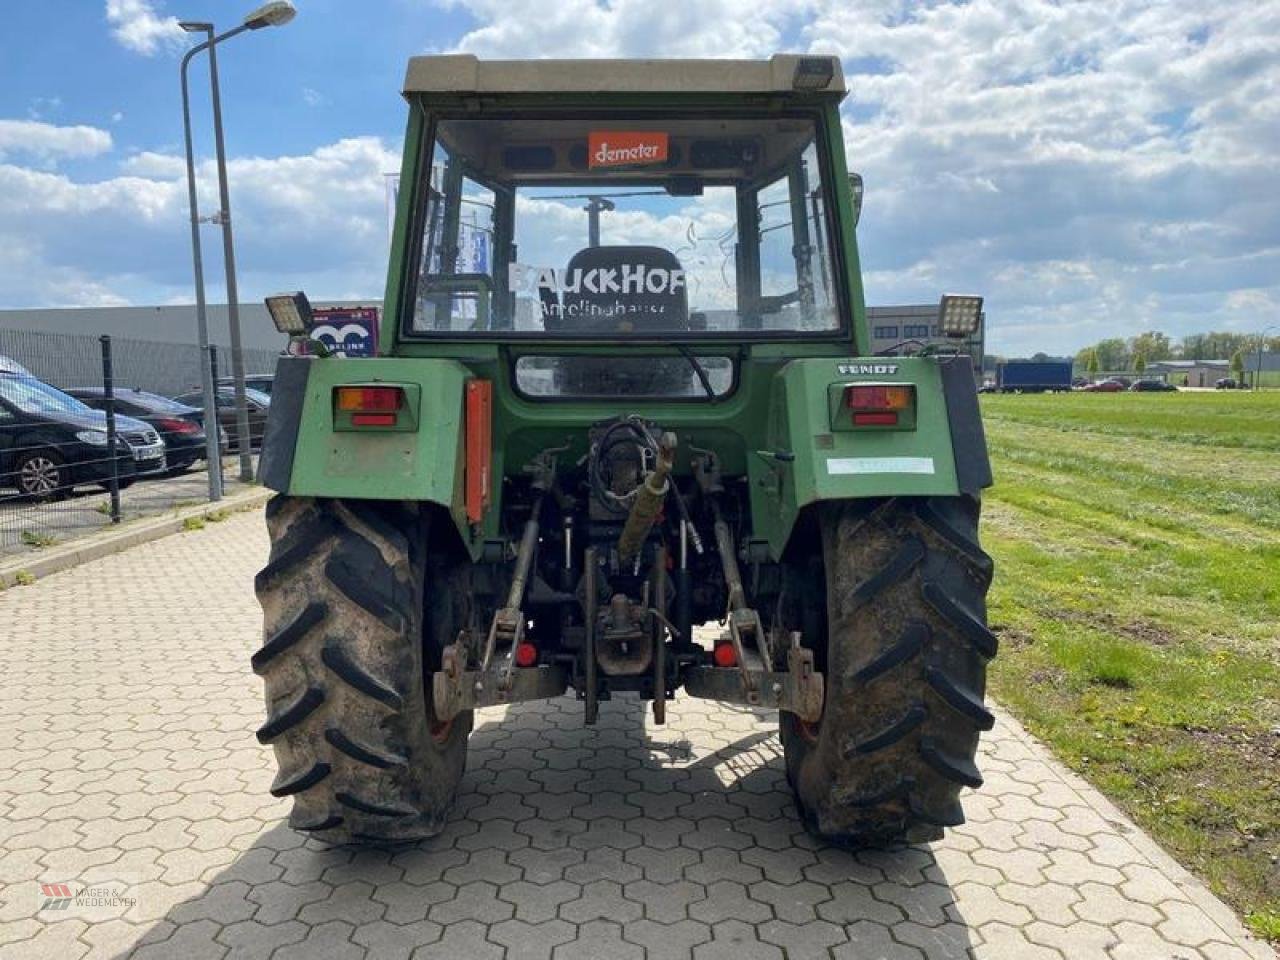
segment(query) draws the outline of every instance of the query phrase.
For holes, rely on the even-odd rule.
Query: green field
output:
[[[1238,910],[1255,932],[1280,941],[1280,393],[1091,394],[983,397],[983,407],[997,483],[984,502],[984,538],[998,565],[989,616],[1003,643],[992,673],[993,695]]]

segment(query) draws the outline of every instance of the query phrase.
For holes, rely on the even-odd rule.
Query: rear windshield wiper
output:
[[[706,370],[698,359],[684,344],[674,342],[669,345],[679,352],[689,363],[704,390],[712,403],[718,401],[718,396],[711,384]]]

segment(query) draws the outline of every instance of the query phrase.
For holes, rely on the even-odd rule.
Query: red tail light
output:
[[[402,407],[404,399],[403,391],[400,387],[386,386],[340,386],[335,389],[337,410],[362,413],[381,412],[392,415],[394,423],[394,412]]]
[[[905,409],[910,406],[913,391],[911,386],[877,385],[851,385],[846,388],[845,393],[846,407],[856,411],[895,411]]]
[[[199,424],[192,421],[176,418],[160,418],[155,421],[155,424],[159,429],[175,433],[192,435],[198,433],[202,430]]]
[[[894,412],[853,412],[853,424],[861,426],[893,426],[898,424],[898,414]]]
[[[909,413],[914,401],[914,387],[910,385],[878,384],[855,384],[846,386],[844,393],[844,406],[851,411],[851,422],[856,427],[897,427],[901,417]]]

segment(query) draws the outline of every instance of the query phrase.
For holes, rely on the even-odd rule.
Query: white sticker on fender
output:
[[[934,460],[930,457],[864,457],[860,458],[828,458],[826,462],[828,475],[869,474],[926,474],[931,475],[935,473]]]

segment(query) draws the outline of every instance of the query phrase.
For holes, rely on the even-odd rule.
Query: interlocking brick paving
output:
[[[0,944],[3,958],[346,958],[698,958],[1012,958],[1274,959],[1274,952],[1248,936],[1230,911],[1002,712],[979,757],[987,784],[965,798],[968,822],[934,845],[851,854],[805,835],[791,806],[773,714],[681,698],[670,706],[668,725],[656,728],[639,701],[623,698],[603,704],[599,726],[583,728],[580,704],[571,699],[481,711],[455,814],[442,836],[400,849],[329,848],[284,826],[289,801],[269,797],[274,760],[252,735],[262,718],[261,686],[247,665],[261,628],[250,581],[267,553],[262,518],[257,512],[155,542],[0,595]]]

